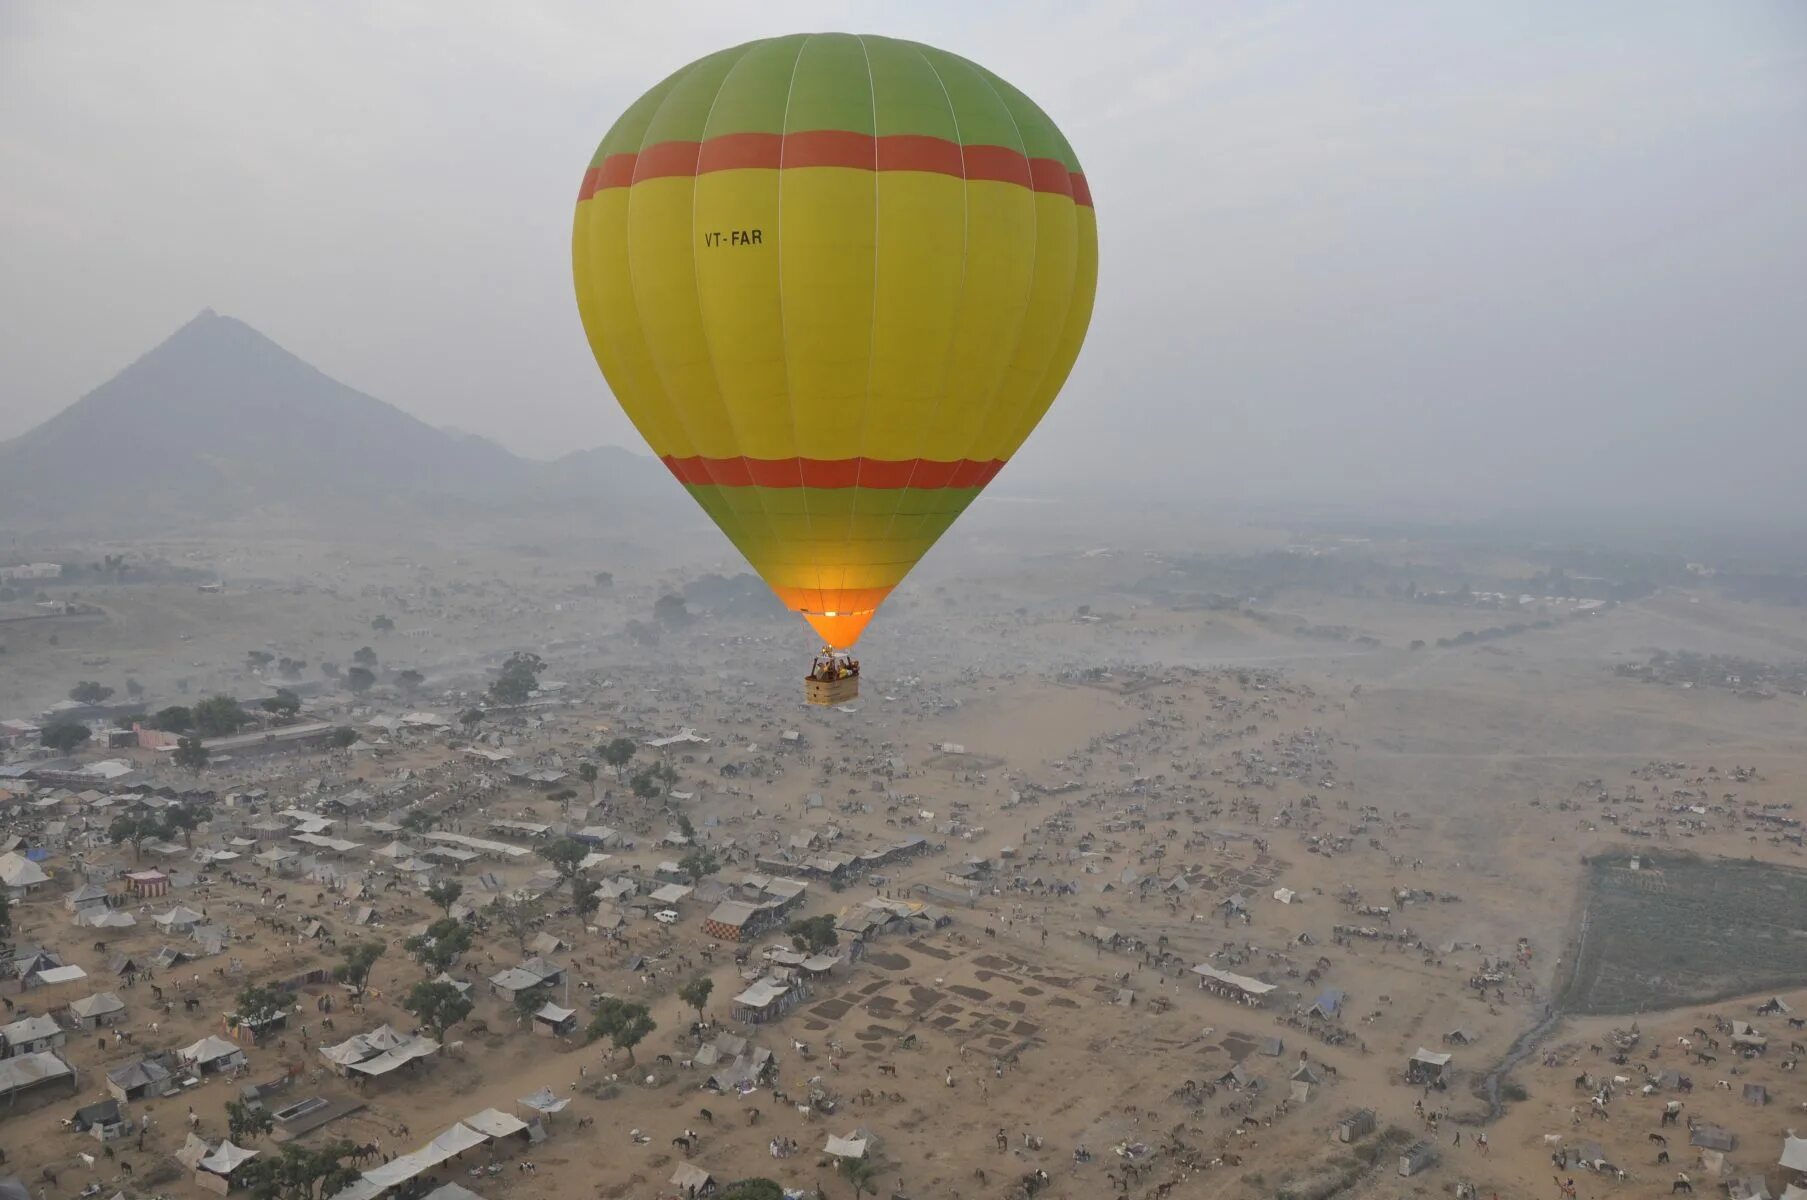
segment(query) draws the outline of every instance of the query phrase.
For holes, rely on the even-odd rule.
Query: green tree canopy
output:
[[[698,975],[679,987],[677,994],[680,1000],[697,1011],[699,1022],[715,985],[708,975]]]
[[[214,814],[211,806],[203,802],[183,802],[166,808],[161,815],[164,828],[171,833],[180,832],[183,836],[185,846],[192,850],[192,836],[195,829],[212,819]],[[200,747],[204,764],[206,752],[205,747]],[[183,738],[183,744],[193,742],[193,738]],[[182,752],[180,744],[176,753],[180,757]]]
[[[379,633],[393,632],[396,623],[386,614],[380,614],[371,621],[372,630]]]
[[[298,694],[292,690],[280,687],[274,695],[261,701],[261,707],[266,711],[284,719],[292,719],[298,714],[301,707],[301,700]]]
[[[196,772],[207,766],[210,758],[210,752],[200,739],[192,736],[181,736],[173,753],[173,761],[176,766]]]
[[[92,732],[88,725],[74,721],[63,720],[53,722],[43,727],[40,732],[40,744],[65,754],[72,752],[91,738]]]
[[[786,926],[785,932],[791,937],[795,948],[800,951],[811,953],[821,953],[838,945],[838,935],[835,928],[835,917],[826,915],[795,920]]]
[[[368,986],[369,974],[376,963],[383,955],[387,946],[380,942],[355,942],[339,948],[342,962],[334,967],[333,974],[336,981],[349,984],[358,998],[362,998]]]
[[[474,1003],[455,986],[449,983],[423,980],[414,984],[403,1000],[403,1007],[415,1016],[437,1041],[443,1042],[448,1031],[467,1017],[473,1011]]]
[[[114,694],[114,689],[103,685],[95,681],[81,681],[70,690],[69,699],[85,704],[99,705]]]
[[[633,1048],[657,1027],[647,1006],[641,1003],[605,996],[598,1001],[591,1021],[587,1029],[587,1036],[592,1041],[606,1036],[617,1049],[628,1051],[629,1065],[634,1063]]]
[[[678,866],[695,883],[699,883],[702,879],[718,870],[720,865],[714,853],[706,847],[698,847],[691,850],[679,859]]]
[[[637,748],[635,741],[625,737],[616,737],[601,748],[601,756],[606,763],[613,767],[620,768],[633,758]]]
[[[148,724],[154,729],[177,733],[190,732],[194,727],[194,717],[192,712],[187,706],[173,705],[159,710],[150,717]]]
[[[425,893],[429,900],[443,912],[449,915],[449,910],[463,894],[463,885],[457,880],[446,879],[436,881],[427,888]]]
[[[250,721],[250,717],[245,713],[235,698],[224,693],[207,697],[193,706],[192,714],[195,728],[202,736],[212,738],[230,736]]]
[[[425,682],[425,675],[421,672],[412,668],[399,671],[394,677],[394,681],[405,695],[413,696]]]
[[[372,647],[365,645],[354,651],[352,657],[354,664],[368,668],[374,667],[378,661],[378,655]]]
[[[142,808],[136,808],[115,817],[108,825],[107,836],[114,845],[129,843],[133,846],[135,860],[141,859],[143,846],[148,841],[161,839],[168,836],[173,832],[161,818]]]
[[[427,969],[435,974],[449,970],[472,945],[471,932],[462,922],[448,916],[432,922],[424,933],[406,938],[403,943],[404,949]]]
[[[538,655],[525,651],[515,651],[504,663],[490,688],[490,696],[495,702],[505,705],[518,705],[526,702],[537,688],[540,674],[545,670],[545,663]]]
[[[653,609],[653,618],[660,624],[672,627],[683,626],[690,621],[691,615],[682,596],[674,593],[666,593],[656,600]]]
[[[358,1180],[360,1171],[344,1163],[356,1150],[350,1141],[340,1139],[314,1149],[295,1142],[284,1143],[276,1153],[264,1153],[234,1173],[246,1188],[251,1200],[324,1200]]]
[[[500,900],[487,910],[508,934],[523,954],[538,927],[546,915],[545,906],[537,897],[518,897]]]
[[[580,917],[587,918],[597,911],[600,906],[600,895],[601,885],[595,881],[578,875],[572,880],[573,904]]]
[[[341,726],[333,729],[328,736],[328,746],[339,749],[345,749],[356,743],[360,739],[356,729],[346,726]]]
[[[254,1106],[241,1100],[236,1099],[227,1101],[226,1108],[229,1140],[244,1147],[257,1137],[269,1133],[273,1128],[273,1119],[269,1111],[260,1105]]]
[[[583,860],[588,856],[588,848],[574,838],[566,836],[549,843],[540,849],[539,854],[557,873],[562,882],[569,884],[577,877]]]
[[[345,675],[345,684],[355,693],[361,694],[370,690],[376,682],[376,674],[367,667],[360,665],[351,668]]]
[[[262,1025],[278,1015],[288,1012],[293,1006],[292,998],[287,991],[267,985],[251,984],[241,988],[236,997],[234,1014],[240,1021],[253,1026]]]

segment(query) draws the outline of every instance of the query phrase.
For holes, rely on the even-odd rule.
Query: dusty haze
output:
[[[571,204],[585,159],[620,108],[669,70],[723,44],[797,28],[852,28],[928,40],[984,62],[1034,95],[1072,137],[1099,202],[1103,269],[1092,336],[1066,393],[1004,481],[1028,489],[1127,483],[1183,500],[1296,500],[1480,513],[1576,508],[1779,519],[1807,497],[1794,457],[1807,435],[1800,395],[1807,357],[1796,327],[1806,306],[1807,13],[1797,5],[1516,5],[1492,12],[1423,5],[1376,10],[1143,4],[912,6],[879,14],[843,4],[776,4],[682,21],[660,6],[429,3],[260,9],[234,4],[0,4],[0,256],[14,285],[0,294],[0,438],[20,435],[111,375],[207,305],[243,318],[332,375],[434,423],[489,436],[530,457],[634,439],[592,364],[571,303],[567,239]]]

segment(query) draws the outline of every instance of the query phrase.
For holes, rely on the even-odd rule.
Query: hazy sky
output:
[[[1587,500],[1781,503],[1806,494],[1807,332],[1807,4],[1614,2],[1361,4],[1081,3],[710,4],[435,0],[296,4],[0,2],[0,438],[20,433],[102,381],[206,305],[245,320],[338,378],[437,423],[479,432],[535,457],[611,440],[638,446],[589,356],[571,298],[568,237],[576,184],[594,145],[624,105],[679,64],[746,38],[802,29],[851,29],[923,39],[983,62],[1034,96],[1070,136],[1097,199],[1102,263],[1096,316],[1078,371],[1014,469],[1020,482],[1134,474],[1208,495],[1490,505]]]

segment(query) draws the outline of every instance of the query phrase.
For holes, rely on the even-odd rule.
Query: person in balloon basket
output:
[[[859,660],[838,653],[828,646],[824,646],[818,653],[814,662],[810,678],[817,681],[830,682],[845,678],[859,676]]]

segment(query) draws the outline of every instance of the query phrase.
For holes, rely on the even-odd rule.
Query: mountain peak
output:
[[[20,523],[121,525],[130,519],[169,525],[269,510],[283,514],[371,513],[376,505],[403,501],[413,512],[465,512],[472,504],[583,503],[646,495],[665,484],[657,464],[647,460],[560,471],[529,463],[485,438],[438,429],[391,405],[332,379],[245,322],[206,308],[121,372],[24,436],[0,445],[0,511]]]

